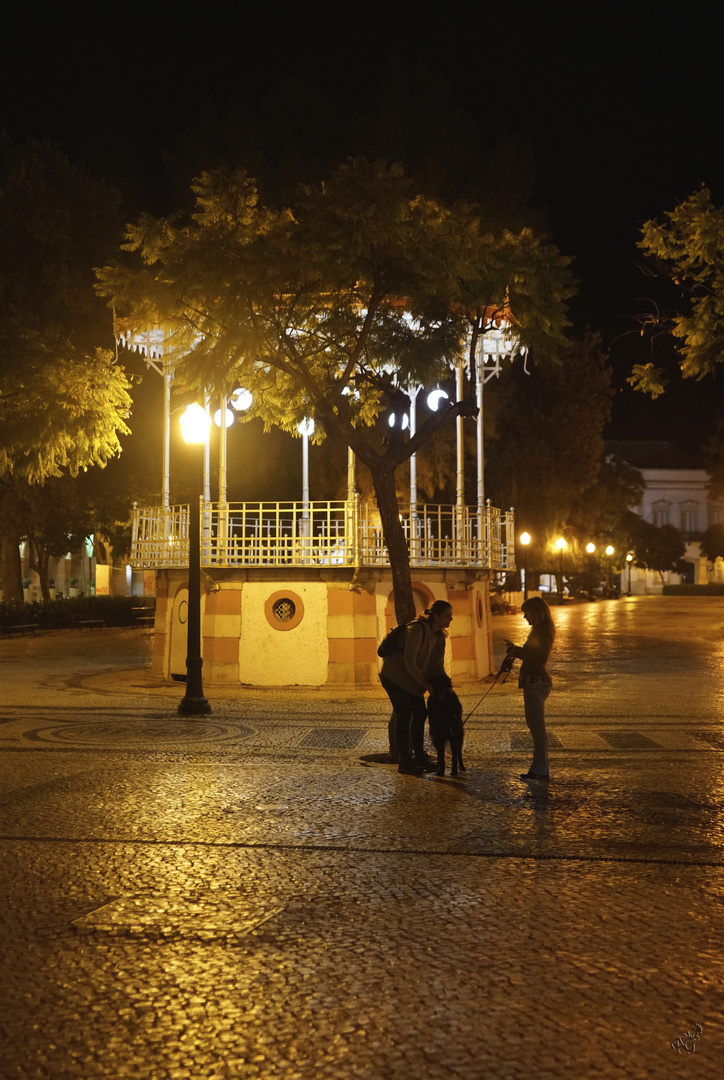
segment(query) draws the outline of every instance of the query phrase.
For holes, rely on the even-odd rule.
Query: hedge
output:
[[[663,585],[663,595],[678,596],[684,595],[691,596],[724,596],[724,583],[709,583],[700,585],[694,584],[668,585]]]
[[[58,629],[71,628],[74,620],[91,619],[103,619],[108,626],[129,626],[134,624],[133,609],[142,605],[144,598],[120,596],[84,596],[72,598],[58,598],[48,602],[35,602],[18,605],[7,602],[0,603],[0,626],[27,623],[37,623],[41,629]],[[154,610],[149,605],[149,612]]]

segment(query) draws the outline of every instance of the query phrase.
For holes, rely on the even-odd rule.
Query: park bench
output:
[[[105,619],[83,619],[73,618],[71,621],[71,628],[103,628],[105,625]]]
[[[5,634],[17,633],[23,635],[28,631],[32,632],[33,636],[36,636],[36,632],[39,628],[39,624],[35,623],[30,623],[28,624],[13,624],[0,627],[0,631]]]
[[[137,606],[132,608],[133,620],[133,625],[140,627],[153,627],[155,622],[155,614],[153,609],[148,606]]]

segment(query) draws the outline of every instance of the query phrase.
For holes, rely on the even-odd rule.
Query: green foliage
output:
[[[169,333],[179,384],[196,393],[202,386],[225,392],[241,383],[255,394],[249,414],[293,433],[304,415],[315,416],[319,437],[333,428],[365,458],[380,452],[399,464],[410,452],[400,445],[380,447],[375,433],[365,445],[360,432],[372,433],[378,416],[408,381],[433,381],[447,373],[470,331],[482,332],[493,312],[502,312],[507,290],[523,343],[551,358],[564,344],[564,302],[571,292],[566,259],[531,230],[489,232],[471,205],[447,205],[417,193],[400,166],[356,159],[343,164],[325,184],[303,189],[293,207],[276,209],[261,206],[254,182],[241,170],[220,169],[202,174],[193,186],[197,209],[190,220],[144,218],[128,230],[128,249],[140,256],[144,266],[130,271],[117,267],[102,270],[100,291],[141,324],[161,321]]]
[[[604,538],[620,553],[627,548],[628,533],[626,527],[629,510],[640,503],[644,489],[644,482],[641,473],[629,464],[607,455],[601,462],[596,480],[585,489],[575,502],[568,521],[582,540]]]
[[[592,335],[569,346],[558,365],[545,368],[535,364],[528,375],[521,364],[515,364],[486,388],[486,426],[488,430],[486,470],[486,492],[497,506],[515,506],[519,527],[528,529],[539,541],[556,534],[578,514],[577,524],[582,528],[584,515],[591,518],[586,528],[596,529],[595,513],[583,514],[583,499],[595,510],[598,497],[591,492],[599,482],[613,485],[604,462],[603,427],[609,416],[612,393],[610,368],[599,339]]]
[[[704,450],[706,468],[710,475],[710,484],[709,489],[710,497],[714,499],[724,499],[724,419],[719,418],[714,425],[714,429],[705,445]]]
[[[724,558],[724,524],[714,524],[704,531],[700,538],[700,547],[703,554],[709,561],[713,562],[718,558]]]
[[[115,364],[113,352],[98,346],[112,343],[110,319],[93,292],[93,267],[108,256],[118,232],[117,197],[47,144],[31,141],[16,147],[5,134],[0,141],[0,296],[0,476],[14,474],[36,483],[67,470],[74,474],[92,464],[104,465],[119,448],[118,433],[127,430],[124,421],[130,401],[124,372]]]
[[[662,573],[668,571],[680,572],[685,549],[685,542],[681,531],[669,524],[658,527],[633,513],[627,517],[627,529],[629,537],[629,543],[635,555],[635,565]]]
[[[680,289],[684,309],[675,316],[669,327],[678,345],[681,371],[684,376],[700,379],[713,371],[724,355],[724,210],[713,205],[709,188],[703,187],[665,214],[662,222],[650,220],[645,223],[639,246],[650,259],[653,272],[669,279]],[[658,396],[665,388],[665,374],[650,363],[636,366],[629,381],[637,388]]]
[[[233,101],[221,110],[210,100],[203,106],[197,124],[181,136],[174,154],[166,156],[168,170],[177,182],[179,204],[185,205],[189,179],[222,164],[233,167],[241,162],[257,180],[265,199],[281,205],[292,201],[300,184],[316,183],[329,176],[338,162],[352,156],[403,162],[407,174],[415,176],[427,195],[448,200],[467,198],[482,206],[486,220],[511,228],[534,224],[530,206],[536,182],[535,154],[529,138],[511,131],[504,117],[485,117],[485,129],[454,99],[449,79],[437,72],[433,75],[420,60],[397,56],[390,61],[379,82],[379,92],[366,97],[355,109],[337,95],[329,95],[292,77],[283,78],[257,105]]]
[[[529,228],[492,230],[472,205],[430,198],[417,189],[398,164],[350,158],[325,183],[304,187],[291,207],[262,206],[255,183],[242,169],[204,171],[193,185],[195,211],[190,218],[143,219],[128,229],[127,250],[137,258],[135,268],[107,267],[100,273],[99,291],[140,330],[150,323],[164,325],[178,387],[196,395],[203,389],[229,394],[238,384],[253,392],[253,405],[245,415],[294,434],[304,416],[316,419],[315,441],[333,433],[351,447],[372,474],[396,589],[405,589],[405,603],[414,610],[406,551],[395,498],[394,470],[453,416],[476,410],[470,387],[465,401],[432,414],[411,440],[377,422],[386,408],[409,404],[403,389],[407,384],[433,382],[445,376],[470,339],[472,356],[478,336],[511,308],[520,340],[542,357],[555,359],[565,344],[565,302],[572,291],[566,258]],[[398,620],[412,616],[398,607]]]

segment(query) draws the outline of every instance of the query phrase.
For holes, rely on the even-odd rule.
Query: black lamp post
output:
[[[183,438],[187,444],[196,447],[200,459],[198,469],[194,468],[195,483],[190,503],[189,520],[189,583],[187,637],[187,674],[185,695],[177,707],[180,715],[203,715],[211,713],[211,707],[203,692],[202,677],[200,580],[201,575],[200,528],[201,472],[203,449],[208,439],[209,418],[205,410],[196,403],[188,407],[181,418]]]

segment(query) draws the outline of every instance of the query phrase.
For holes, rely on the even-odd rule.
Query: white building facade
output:
[[[724,503],[710,497],[710,475],[688,456],[667,442],[653,441],[607,442],[607,451],[639,470],[645,484],[642,502],[633,510],[656,527],[671,525],[683,532],[686,546],[684,558],[688,565],[686,573],[660,572],[631,567],[622,570],[621,590],[635,594],[661,594],[664,585],[685,583],[701,585],[724,582],[724,561],[709,562],[700,550],[699,535],[712,525],[724,523]]]

